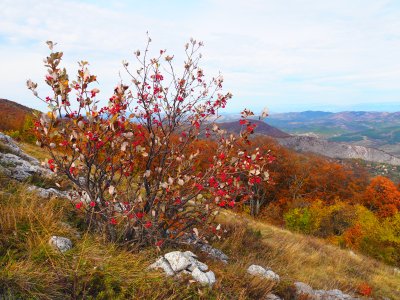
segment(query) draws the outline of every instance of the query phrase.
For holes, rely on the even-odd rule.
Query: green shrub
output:
[[[288,229],[299,232],[309,234],[311,234],[313,230],[313,219],[309,208],[295,208],[288,211],[288,212],[284,214],[284,218],[286,226]]]

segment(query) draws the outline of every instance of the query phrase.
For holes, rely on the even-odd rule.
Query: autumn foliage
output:
[[[376,212],[382,217],[386,217],[395,215],[400,209],[400,191],[396,185],[389,179],[382,176],[378,176],[373,178],[363,194],[361,200],[362,204],[371,210]]]
[[[161,246],[170,241],[183,241],[191,235],[200,240],[209,232],[216,232],[212,220],[220,207],[231,208],[253,197],[257,186],[266,184],[268,177],[266,166],[269,162],[268,155],[259,149],[249,149],[249,138],[255,126],[246,118],[253,114],[246,109],[242,114],[240,137],[229,135],[214,123],[220,109],[224,108],[233,95],[222,92],[222,75],[207,80],[203,70],[199,67],[201,42],[191,40],[185,47],[185,59],[182,70],[176,70],[173,56],[161,49],[156,57],[149,58],[149,40],[145,50],[135,52],[137,66],[131,69],[128,62],[122,62],[131,82],[127,85],[121,83],[116,86],[106,106],[100,107],[100,91],[95,85],[97,77],[90,73],[87,62],[81,61],[76,79],[72,79],[65,68],[61,67],[63,52],[53,52],[53,42],[48,42],[51,52],[44,62],[47,69],[45,81],[53,93],[42,99],[36,91],[37,84],[29,80],[28,87],[40,99],[48,104],[49,112],[36,121],[35,127],[38,144],[49,152],[52,158],[47,163],[51,170],[66,177],[74,184],[75,190],[72,197],[77,209],[86,214],[88,223],[93,228],[106,234],[109,239],[123,241],[136,246],[151,244]]]
[[[276,158],[269,167],[270,180],[268,185],[257,187],[263,196],[258,200],[261,206],[257,217],[264,219],[277,225],[284,226],[291,230],[324,238],[339,246],[356,250],[395,265],[400,263],[400,240],[399,187],[389,179],[381,176],[371,177],[367,171],[361,167],[311,154],[297,153],[279,146],[276,142],[265,137],[258,136],[252,139],[252,147],[257,147],[265,151],[269,150],[270,155]],[[244,207],[247,212],[252,213],[251,205]]]

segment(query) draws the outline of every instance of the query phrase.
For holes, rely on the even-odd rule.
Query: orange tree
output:
[[[400,191],[396,185],[389,179],[382,176],[378,176],[373,178],[361,197],[361,201],[363,205],[371,210],[376,212],[382,217],[387,217],[396,214],[399,209],[400,211]]]
[[[215,231],[212,221],[220,207],[233,207],[238,202],[248,200],[253,196],[256,185],[265,184],[269,175],[265,170],[267,161],[259,150],[248,151],[249,136],[253,131],[252,123],[246,119],[252,112],[244,110],[242,114],[242,131],[239,137],[227,134],[214,123],[218,113],[233,96],[229,93],[222,93],[222,75],[206,81],[203,70],[199,67],[201,42],[193,40],[185,45],[185,59],[182,70],[177,71],[174,65],[174,57],[161,50],[156,57],[149,58],[149,39],[144,52],[136,51],[136,66],[132,71],[127,61],[122,63],[130,79],[130,85],[118,84],[105,107],[99,107],[99,89],[92,86],[97,80],[96,76],[90,73],[87,62],[81,61],[76,79],[71,80],[65,68],[61,67],[63,52],[53,52],[53,42],[47,42],[52,53],[44,60],[47,71],[45,81],[52,91],[51,95],[41,99],[36,90],[37,84],[28,79],[27,85],[34,95],[48,104],[49,112],[43,115],[34,123],[39,146],[48,150],[52,158],[48,162],[48,167],[53,171],[67,176],[75,188],[72,198],[77,208],[86,214],[89,224],[112,240],[127,241],[130,245],[139,246],[150,244],[161,246],[167,242],[185,240],[189,234],[201,239],[211,230]],[[200,136],[215,141],[206,160],[201,159],[197,145]]]

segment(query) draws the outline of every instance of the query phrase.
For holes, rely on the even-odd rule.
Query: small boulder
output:
[[[171,267],[171,266],[167,260],[163,257],[160,257],[157,261],[148,267],[148,269],[163,269],[163,270],[167,276],[171,276],[175,275],[175,273]]]
[[[191,274],[193,278],[194,279],[198,282],[203,285],[207,285],[212,286],[216,281],[215,275],[214,272],[210,271],[206,272],[201,271],[199,268],[195,267],[192,272]]]
[[[267,269],[261,266],[257,265],[252,265],[248,267],[247,272],[252,275],[263,277],[269,280],[280,282],[280,278],[279,275],[274,272],[270,269]]]
[[[174,272],[179,272],[186,269],[192,264],[189,258],[189,256],[185,255],[183,252],[179,251],[174,251],[168,253],[164,255],[165,259],[168,260],[169,263],[171,267]]]
[[[63,237],[56,236],[52,236],[49,241],[49,244],[63,253],[71,249],[72,247],[72,242],[70,239]]]
[[[208,285],[212,286],[216,282],[215,275],[212,271],[207,271],[209,267],[205,264],[197,260],[197,256],[190,251],[180,252],[182,251],[174,251],[168,253],[161,257],[154,263],[147,268],[150,269],[163,269],[167,276],[175,276],[179,277],[183,274],[191,275],[193,279],[200,283],[204,285]]]

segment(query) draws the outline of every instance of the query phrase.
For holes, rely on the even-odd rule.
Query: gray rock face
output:
[[[311,300],[358,300],[359,298],[352,297],[351,295],[345,294],[341,291],[337,289],[331,290],[325,291],[327,290],[315,290],[310,286],[304,283],[300,282],[296,282],[294,283],[295,289],[295,299],[302,299],[306,297]]]
[[[18,145],[14,142],[12,138],[0,132],[0,143],[7,149],[6,153],[0,153],[0,171],[7,176],[19,181],[23,181],[27,179],[34,174],[37,174],[43,176],[50,176],[52,175],[50,171],[46,169],[41,167],[38,160],[28,155],[22,151]]]
[[[42,175],[43,176],[47,176],[51,175],[50,171],[43,168],[37,164],[28,161],[16,155],[9,153],[3,154],[5,153],[0,153],[0,166],[2,167],[2,171],[8,176],[19,181],[23,181],[27,179],[34,174]]]
[[[72,247],[72,242],[70,239],[63,237],[56,236],[52,236],[49,241],[49,244],[63,253],[71,249]]]
[[[4,134],[0,132],[0,142],[2,143],[9,148],[10,152],[11,153],[16,155],[20,157],[25,160],[29,161],[30,163],[35,165],[39,165],[39,161],[31,156],[22,151],[19,146],[15,143],[13,139],[7,135]]]
[[[268,269],[258,265],[252,265],[248,267],[247,272],[252,275],[263,277],[269,280],[275,281],[279,283],[280,279],[279,275],[274,272],[270,269]]]
[[[400,165],[400,158],[397,157],[378,149],[370,148],[342,143],[335,142],[331,142],[321,139],[312,137],[300,136],[293,136],[286,138],[278,138],[277,141],[283,146],[294,149],[294,150],[304,152],[312,152],[333,158],[352,159],[361,159],[374,162],[391,164],[394,165]]]
[[[207,271],[209,267],[205,264],[197,260],[197,256],[190,251],[183,252],[179,251],[174,251],[168,253],[161,257],[154,263],[147,268],[150,269],[162,269],[167,276],[171,276],[183,274],[187,274],[192,276],[194,280],[195,280],[201,284],[206,285],[212,286],[216,281],[215,274],[211,271]]]
[[[55,175],[47,169],[41,167],[38,160],[24,153],[14,141],[8,136],[0,133],[0,142],[7,147],[7,149],[10,153],[0,153],[0,171],[7,176],[19,181],[24,181],[31,177],[34,174],[45,177],[51,177]],[[69,193],[52,188],[46,189],[34,186],[29,186],[28,191],[36,191],[40,197],[47,198],[53,197],[53,196],[66,198],[70,198]]]

